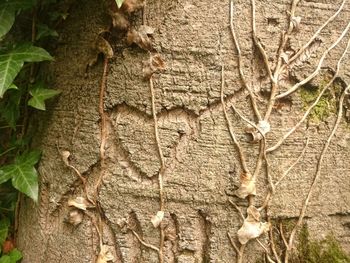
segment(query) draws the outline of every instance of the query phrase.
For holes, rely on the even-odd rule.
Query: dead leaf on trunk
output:
[[[73,206],[81,210],[86,210],[89,205],[89,202],[83,197],[79,197],[81,196],[77,197],[73,199],[69,199],[68,202],[68,206]]]
[[[154,227],[157,228],[160,224],[162,221],[164,217],[164,211],[158,211],[156,215],[151,218],[151,221]]]
[[[126,16],[119,10],[118,10],[114,12],[110,12],[110,15],[112,19],[112,24],[114,29],[115,28],[121,30],[127,30],[130,26],[130,24]]]
[[[151,41],[150,36],[154,34],[154,28],[144,25],[142,25],[138,30],[132,29],[127,33],[126,40],[127,44],[130,45],[134,43],[138,45],[142,49],[150,51],[155,50],[153,49]]]
[[[79,225],[82,221],[84,216],[82,212],[77,209],[75,209],[70,211],[69,212],[68,217],[66,222],[74,226],[75,226]]]
[[[242,226],[238,231],[237,233],[239,241],[241,244],[245,244],[250,240],[258,237],[264,233],[266,233],[270,228],[270,224],[266,222],[261,222],[260,219],[260,213],[257,208],[253,206],[249,206],[247,210],[247,217],[246,217]]]
[[[109,246],[105,245],[102,245],[101,250],[98,256],[96,263],[106,263],[114,260],[114,257]]]
[[[256,195],[256,186],[255,181],[251,174],[248,174],[242,173],[240,177],[240,182],[241,184],[238,190],[236,190],[235,195],[242,199],[245,198],[250,195]]]
[[[113,50],[111,46],[107,40],[100,35],[99,35],[96,40],[95,47],[98,52],[99,53],[103,53],[106,58],[112,58],[114,54]]]
[[[145,61],[143,61],[143,70],[144,78],[146,79],[150,79],[150,78],[154,73],[165,70],[165,63],[161,56],[158,54],[154,54],[156,55],[151,55],[149,60]]]
[[[124,13],[130,14],[143,8],[145,1],[146,0],[125,0],[123,3],[122,7],[121,5],[121,11],[126,12]]]

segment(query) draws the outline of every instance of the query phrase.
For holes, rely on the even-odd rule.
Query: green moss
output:
[[[335,100],[337,93],[338,95],[342,87],[338,84],[335,84],[326,91],[317,104],[310,113],[308,120],[312,122],[317,124],[326,120],[331,114],[336,112],[336,105]],[[319,87],[313,87],[308,85],[303,87],[299,90],[299,94],[302,101],[304,105],[305,110],[313,103],[319,94],[319,93],[328,82],[326,79],[325,81],[321,83]]]
[[[290,261],[290,263],[350,263],[350,257],[341,247],[338,241],[334,237],[333,235],[328,235],[325,239],[320,241],[316,241],[310,240],[309,232],[306,225],[304,225],[299,234],[297,249]]]

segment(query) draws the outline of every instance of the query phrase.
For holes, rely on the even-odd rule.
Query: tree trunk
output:
[[[245,156],[248,169],[253,174],[262,143],[252,143],[246,132],[247,125],[232,107],[256,124],[258,120],[253,113],[250,96],[240,77],[237,52],[230,29],[230,1],[189,0],[183,1],[153,1],[148,1],[144,8],[129,17],[133,28],[138,29],[143,23],[155,29],[151,39],[155,49],[152,54],[159,54],[165,62],[166,69],[153,75],[150,81],[145,80],[143,70],[150,54],[136,45],[126,46],[123,33],[113,34],[109,39],[115,54],[108,62],[103,112],[99,112],[100,95],[104,66],[103,59],[85,72],[86,66],[93,56],[92,47],[98,34],[109,27],[110,19],[101,1],[78,1],[72,8],[68,19],[64,22],[53,62],[48,70],[55,88],[63,92],[47,113],[37,115],[33,122],[37,129],[34,145],[44,151],[40,165],[40,201],[36,204],[22,197],[19,218],[18,245],[24,255],[23,263],[71,263],[96,262],[103,243],[117,262],[129,263],[136,262],[235,262],[237,252],[231,244],[227,233],[238,247],[237,231],[242,225],[241,215],[229,201],[237,205],[245,216],[248,205],[261,207],[269,190],[269,184],[264,161],[256,180],[256,196],[243,199],[236,196],[235,192],[242,182],[242,163],[229,131],[228,120]],[[297,220],[314,177],[320,154],[336,120],[339,99],[342,90],[348,82],[350,65],[346,55],[337,79],[316,109],[284,143],[279,149],[267,154],[270,175],[274,183],[301,154],[308,137],[309,141],[304,155],[275,190],[269,206],[261,212],[261,222],[271,221],[277,249],[284,255],[285,248],[276,235],[281,221],[287,237]],[[345,250],[350,250],[350,161],[350,127],[344,115],[321,165],[321,172],[313,189],[304,220],[312,237],[318,239],[332,233],[341,243]],[[320,74],[296,92],[276,102],[269,119],[271,130],[266,136],[267,148],[271,147],[299,121],[314,98],[304,98],[312,91],[319,91],[335,72],[336,64],[346,45],[348,34],[327,56]],[[262,115],[265,115],[271,90],[271,84],[259,50],[252,40],[252,7],[250,1],[234,1],[234,29],[241,48],[242,70]],[[282,32],[288,30],[291,0],[256,1],[256,25],[258,38],[266,52],[269,65],[274,70]],[[322,24],[338,10],[341,1],[301,1],[294,12],[302,18],[298,31],[294,30],[285,50],[296,52],[306,43]],[[278,94],[286,90],[286,86],[300,81],[312,73],[322,55],[343,32],[349,20],[349,4],[321,33],[308,55],[291,72],[286,85],[279,85]],[[264,258],[265,251],[254,239],[246,244],[242,262],[256,262]],[[87,194],[94,204],[85,211],[68,205],[68,201],[78,197],[88,199],[78,172],[86,181]],[[159,227],[152,226],[151,220],[161,209],[165,213]],[[259,239],[273,257],[266,232]],[[228,119],[224,114],[220,99],[223,72],[223,98]],[[151,83],[154,90],[155,117],[152,108]],[[68,151],[71,157],[65,162],[62,158],[63,151]],[[162,207],[159,187],[163,185],[164,207]],[[101,142],[105,142],[104,155],[100,151]],[[101,134],[101,126],[105,126],[105,140]]]

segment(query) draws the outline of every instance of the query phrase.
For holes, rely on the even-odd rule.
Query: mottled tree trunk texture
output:
[[[40,198],[37,204],[26,198],[21,199],[17,244],[24,254],[23,263],[148,262],[180,263],[221,262],[288,262],[297,247],[299,230],[306,225],[312,239],[322,239],[328,234],[334,235],[346,252],[350,250],[350,160],[349,87],[350,53],[347,49],[349,37],[350,3],[326,0],[231,1],[195,0],[150,0],[135,11],[114,11],[100,1],[76,1],[71,8],[69,17],[62,26],[54,60],[48,68],[53,87],[63,92],[47,112],[34,117],[33,124],[36,129],[34,146],[43,150],[40,166]],[[102,48],[98,62],[86,70],[88,64],[97,52],[93,48],[98,35],[113,48],[114,55]],[[110,27],[113,12],[128,20],[129,29]],[[133,33],[136,39],[125,39]]]

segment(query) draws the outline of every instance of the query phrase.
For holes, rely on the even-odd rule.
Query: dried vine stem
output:
[[[103,69],[103,73],[100,87],[99,102],[99,112],[101,121],[100,130],[101,141],[100,146],[99,153],[100,151],[100,165],[101,171],[99,177],[95,186],[95,197],[97,200],[97,194],[101,183],[103,178],[105,166],[105,147],[107,134],[106,127],[106,115],[104,109],[104,98],[105,94],[107,77],[108,71],[108,63],[109,59],[106,57],[104,58]]]
[[[266,52],[263,47],[258,38],[256,32],[256,27],[255,4],[255,0],[251,0],[252,12],[252,32],[254,44],[256,45],[262,57],[269,77],[272,82],[274,82],[274,80],[271,69],[269,65],[268,58]]]
[[[155,95],[153,83],[153,77],[151,76],[149,80],[149,84],[151,96],[152,112],[153,119],[154,123],[154,132],[159,156],[160,160],[161,166],[158,173],[159,195],[159,201],[160,203],[159,208],[160,212],[165,210],[165,205],[163,187],[163,176],[165,168],[165,162],[161,147],[161,146],[158,129],[158,122],[156,113],[155,100]],[[160,263],[164,263],[163,251],[165,236],[164,230],[161,224],[160,227],[160,242],[158,251],[159,259]]]
[[[246,174],[250,174],[249,170],[247,166],[245,156],[239,143],[236,137],[232,128],[232,125],[227,113],[226,106],[226,104],[224,100],[224,66],[222,66],[221,73],[221,102],[223,109],[224,115],[226,120],[230,135],[238,151],[240,160],[240,164],[241,164],[243,172]]]
[[[338,39],[324,52],[315,70],[307,77],[301,81],[297,83],[287,91],[276,96],[276,99],[281,99],[289,95],[294,92],[299,88],[310,81],[312,79],[319,74],[320,71],[324,60],[325,58],[332,49],[335,48],[344,37],[348,31],[350,27],[350,21]]]
[[[289,239],[285,257],[285,263],[288,263],[289,254],[293,247],[294,238],[297,231],[302,224],[312,193],[315,186],[320,176],[322,167],[322,163],[329,146],[336,132],[341,120],[343,113],[343,103],[346,95],[349,95],[350,91],[350,84],[344,90],[341,95],[339,101],[337,116],[335,123],[331,132],[325,143],[317,162],[316,171],[308,192],[301,209],[298,220],[291,233]]]
[[[301,47],[298,51],[294,56],[290,58],[289,63],[291,63],[301,55],[311,44],[319,35],[322,30],[331,22],[337,17],[343,8],[347,0],[343,0],[343,1],[338,10],[319,28],[305,45]],[[288,65],[283,65],[283,66],[281,69],[282,72],[284,68],[285,67]]]
[[[275,145],[267,149],[267,153],[272,152],[279,148],[290,135],[294,133],[299,126],[306,120],[310,113],[313,109],[318,103],[325,92],[333,83],[338,76],[341,64],[350,46],[350,37],[349,39],[346,47],[343,51],[337,63],[335,72],[332,78],[324,87],[321,91],[316,99],[312,104],[306,111],[303,116],[296,125],[291,128]]]
[[[243,261],[243,257],[246,244],[245,246],[245,244],[240,246],[240,248],[238,248],[233,239],[229,233],[227,233],[229,240],[232,246],[236,252],[237,258],[237,263],[242,263]]]
[[[159,248],[156,247],[150,244],[149,244],[142,240],[140,236],[133,230],[131,230],[134,235],[142,245],[153,250],[158,252],[159,254]]]
[[[242,67],[242,57],[239,43],[234,29],[233,20],[234,7],[233,0],[231,0],[230,3],[230,28],[234,43],[237,51],[238,63],[239,74],[244,87],[248,91],[253,109],[254,112],[259,121],[260,120],[262,119],[256,103],[255,96],[248,85],[245,78]]]

